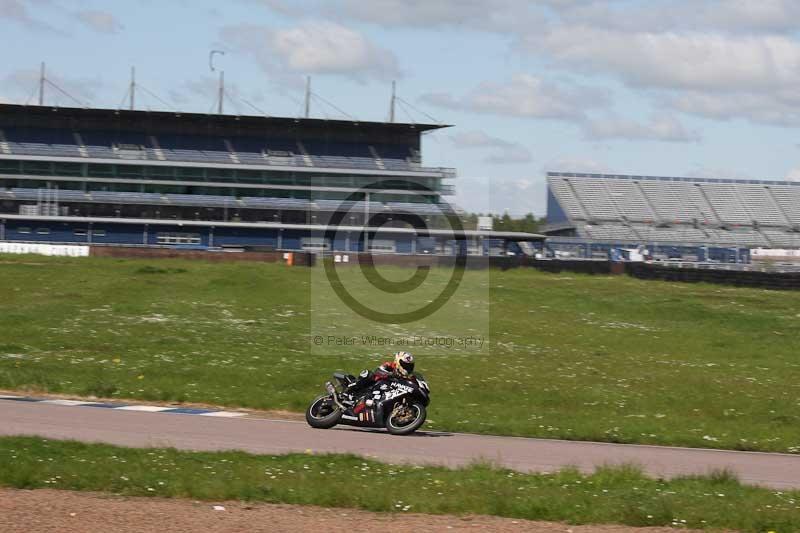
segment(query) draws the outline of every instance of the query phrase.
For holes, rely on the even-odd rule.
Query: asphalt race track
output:
[[[244,417],[232,418],[70,406],[12,401],[0,401],[0,436],[33,435],[54,439],[70,439],[135,447],[174,447],[179,449],[211,451],[236,449],[259,454],[278,454],[294,452],[335,453],[352,453],[394,463],[438,464],[454,467],[482,459],[519,471],[551,472],[566,466],[573,466],[590,473],[596,466],[626,463],[640,464],[649,475],[663,477],[690,474],[702,474],[717,469],[728,468],[737,474],[742,482],[779,489],[800,488],[800,456],[778,454],[630,445],[427,432],[405,437],[392,436],[378,430],[368,431],[341,426],[330,430],[314,430],[302,422]]]

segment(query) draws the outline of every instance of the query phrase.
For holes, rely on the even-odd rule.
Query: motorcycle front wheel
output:
[[[306,411],[306,420],[310,427],[321,429],[328,429],[336,425],[341,419],[342,413],[338,406],[334,405],[330,395],[325,395],[316,398]]]
[[[424,424],[427,415],[425,405],[416,402],[392,410],[386,420],[386,428],[390,434],[397,435],[407,435],[412,433],[418,429]]]

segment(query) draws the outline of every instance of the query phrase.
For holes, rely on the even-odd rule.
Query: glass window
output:
[[[23,161],[23,173],[27,174],[38,175],[52,175],[52,164],[48,162],[34,161]]]
[[[137,184],[123,183],[114,183],[110,185],[110,190],[117,192],[139,192],[141,185]]]
[[[157,233],[157,244],[201,244],[201,238],[200,234],[192,233],[184,233],[165,232],[161,233]]]
[[[104,164],[88,164],[87,174],[91,177],[114,177],[114,165]]]
[[[59,190],[81,190],[84,183],[81,182],[51,181],[53,188],[57,188]],[[40,186],[46,187],[43,182]]]
[[[83,176],[83,165],[79,163],[65,163],[57,162],[54,166],[54,171],[56,175],[65,176]]]
[[[117,165],[117,176],[121,177],[134,178],[138,178],[142,177],[143,173],[143,167],[138,165]]]
[[[21,171],[21,162],[12,160],[0,160],[0,173],[11,174],[19,174]]]
[[[111,189],[111,185],[108,183],[86,182],[86,189],[89,191],[108,191]]]
[[[179,178],[184,179],[190,179],[205,178],[205,169],[196,167],[181,167],[177,169],[177,174]]]
[[[353,187],[353,177],[349,176],[332,176],[325,179],[325,183],[318,183],[321,185],[325,185],[335,187]]]
[[[260,171],[256,170],[236,169],[236,181],[247,183],[262,183],[263,179],[262,175]]]
[[[149,192],[161,194],[187,194],[187,187],[181,186],[155,185],[147,185],[146,188],[146,192]]]
[[[234,176],[234,169],[218,168],[208,168],[207,171],[207,176],[209,181],[224,181],[231,180]]]
[[[167,166],[150,166],[144,168],[145,175],[154,179],[174,179],[175,169],[176,168]]]
[[[281,185],[286,184],[293,184],[294,180],[293,176],[289,173],[285,172],[273,172],[267,171],[265,174],[266,178],[264,183]]]

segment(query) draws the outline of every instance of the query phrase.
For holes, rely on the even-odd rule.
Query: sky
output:
[[[647,175],[800,180],[800,145],[796,131],[800,121],[800,2],[792,0],[255,0],[0,0],[0,34],[6,44],[0,69],[0,102],[36,104],[39,64],[47,63],[47,77],[67,94],[47,86],[47,105],[79,105],[114,108],[125,107],[131,67],[136,67],[138,109],[214,112],[218,70],[226,71],[226,113],[301,116],[306,76],[312,77],[311,117],[387,121],[392,81],[397,82],[396,120],[453,125],[423,136],[424,164],[457,168],[456,196],[450,200],[468,211],[545,215],[547,171],[590,172]],[[224,51],[214,56],[215,73],[210,70],[209,52]]]

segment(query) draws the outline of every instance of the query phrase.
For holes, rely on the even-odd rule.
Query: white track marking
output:
[[[172,407],[167,407],[144,405],[131,405],[133,406],[128,406],[113,408],[116,410],[141,411],[148,412],[159,412],[176,408]]]
[[[44,400],[39,403],[45,403],[58,405],[69,406],[77,406],[95,403],[90,401],[83,401],[60,399],[56,399],[52,400]]]
[[[247,413],[236,412],[222,411],[213,411],[215,412],[201,413],[197,416],[221,417],[226,418],[232,418],[246,416]]]

